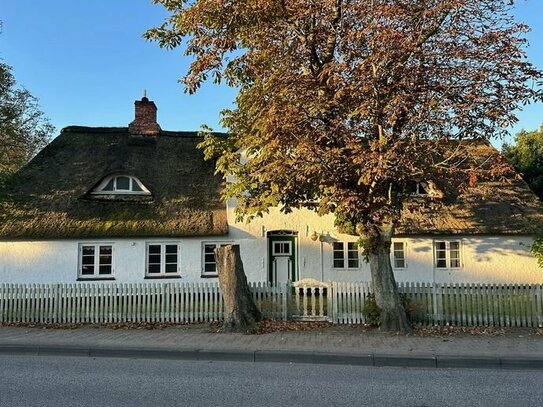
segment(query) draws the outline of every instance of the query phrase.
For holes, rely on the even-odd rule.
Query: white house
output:
[[[196,133],[162,131],[156,121],[156,105],[145,98],[135,102],[136,118],[127,128],[68,127],[19,172],[0,194],[0,283],[57,283],[111,280],[119,282],[177,281],[207,281],[217,277],[212,251],[218,244],[239,243],[247,277],[253,281],[282,281],[306,278],[341,281],[370,280],[369,266],[361,256],[355,237],[339,233],[334,227],[332,215],[321,217],[309,210],[296,210],[288,215],[275,210],[249,223],[236,223],[234,215],[235,201],[221,202],[222,177],[214,175],[213,163],[205,161],[196,146],[199,140]],[[542,230],[543,216],[539,201],[523,181],[481,184],[447,202],[411,212],[407,205],[392,248],[391,257],[397,281],[543,283],[543,274],[529,250],[534,235]],[[473,145],[500,160],[499,154],[489,144]],[[427,199],[424,183],[417,187],[418,199]]]

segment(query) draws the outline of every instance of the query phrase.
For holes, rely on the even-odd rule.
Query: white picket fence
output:
[[[210,322],[223,320],[224,306],[218,283],[164,283],[162,284],[34,284],[30,285],[16,284],[0,284],[0,323],[22,322],[27,323],[134,323],[143,322],[169,323]],[[257,305],[265,318],[287,319],[287,284],[274,286],[263,283],[250,283],[250,290]]]
[[[115,284],[0,284],[0,323],[121,323],[156,322],[176,323],[221,321],[224,317],[224,306],[218,283]],[[448,284],[399,283],[400,294],[407,298],[407,311],[412,321],[426,325],[494,326],[505,327],[543,327],[543,285],[531,285]],[[250,283],[250,290],[257,305],[266,318],[305,321],[330,321],[336,324],[359,324],[367,322],[362,311],[372,292],[371,284],[367,282],[328,282],[315,284],[282,284]]]
[[[425,325],[484,326],[509,327],[543,327],[543,285],[514,284],[510,285],[498,284],[442,284],[420,283],[398,283],[400,294],[407,298],[406,309],[411,321]],[[345,283],[341,282],[332,282],[333,309],[329,319],[338,324],[357,324],[366,322],[362,311],[365,303],[372,292],[371,284],[366,282]]]

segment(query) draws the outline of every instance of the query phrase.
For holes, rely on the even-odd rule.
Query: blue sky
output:
[[[177,81],[186,70],[190,60],[182,55],[182,50],[167,51],[142,39],[142,33],[148,28],[160,24],[167,15],[161,6],[152,4],[150,0],[95,0],[91,1],[57,0],[0,0],[0,19],[3,23],[0,39],[0,58],[13,67],[16,79],[40,100],[41,107],[57,129],[73,124],[91,126],[126,126],[133,118],[133,101],[140,98],[146,88],[149,98],[157,103],[159,122],[164,130],[196,130],[204,123],[219,131],[219,111],[232,105],[236,90],[207,83],[196,95],[186,95]],[[543,69],[543,0],[520,0],[517,5],[516,17],[530,26],[528,57],[539,69]],[[530,130],[537,128],[543,121],[543,104],[527,106],[519,115],[519,124],[511,129],[512,134],[523,128]]]

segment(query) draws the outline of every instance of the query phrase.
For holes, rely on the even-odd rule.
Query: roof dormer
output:
[[[150,196],[151,193],[147,187],[137,178],[131,175],[125,174],[114,174],[105,177],[98,183],[96,187],[91,190],[91,195],[110,196],[121,195]]]

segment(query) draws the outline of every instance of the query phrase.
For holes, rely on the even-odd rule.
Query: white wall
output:
[[[533,240],[528,236],[426,236],[393,239],[405,242],[407,267],[403,269],[395,269],[396,281],[415,282],[441,282],[536,283],[543,283],[543,269],[539,268],[536,261],[529,250]],[[369,265],[361,258],[359,269],[346,269],[340,270],[332,268],[332,241],[356,241],[356,237],[338,233],[333,224],[333,218],[330,214],[322,217],[309,210],[295,210],[289,214],[282,214],[275,208],[261,218],[254,219],[251,223],[235,222],[234,209],[236,201],[230,200],[228,207],[230,234],[233,240],[240,244],[245,267],[249,280],[265,280],[267,267],[267,249],[266,233],[275,230],[290,230],[298,232],[298,269],[300,278],[314,278],[320,280],[349,281],[371,281]],[[444,239],[461,240],[461,267],[456,269],[442,269],[434,267],[434,241]],[[314,232],[323,237],[324,242],[311,240],[311,236]]]
[[[190,238],[188,239],[121,239],[34,241],[0,242],[0,282],[19,283],[72,283],[77,281],[79,264],[79,244],[87,243],[113,244],[113,266],[115,281],[120,282],[200,281],[209,281],[201,278],[202,262],[202,241],[221,241],[226,239],[204,239]],[[153,242],[174,242],[180,244],[179,259],[181,279],[145,279],[146,255],[146,244]]]
[[[114,274],[117,282],[151,282],[171,280],[145,280],[146,242],[176,242],[180,244],[180,270],[181,280],[175,279],[170,281],[215,281],[201,278],[202,264],[202,241],[217,242],[231,242],[240,244],[241,254],[249,281],[267,281],[268,269],[266,232],[276,230],[290,230],[298,232],[297,245],[298,271],[300,278],[314,278],[318,280],[353,281],[367,281],[371,279],[368,264],[361,259],[359,268],[339,270],[332,268],[332,241],[356,241],[355,237],[340,234],[335,231],[332,216],[319,217],[316,213],[305,210],[296,210],[287,216],[274,210],[263,218],[258,218],[248,224],[234,222],[233,210],[229,206],[230,235],[218,238],[148,239],[122,239],[102,240],[98,243],[112,243],[114,247]],[[483,237],[461,236],[453,237],[462,241],[462,267],[451,270],[434,268],[433,236],[396,239],[406,243],[407,268],[395,271],[397,281],[424,282],[456,282],[543,283],[543,269],[539,269],[535,260],[529,251],[532,239],[526,236],[487,236]],[[64,240],[60,241],[38,241],[0,242],[0,282],[19,283],[73,283],[78,279],[79,243],[96,243],[96,240]],[[310,239],[314,232],[323,237],[323,241]]]

